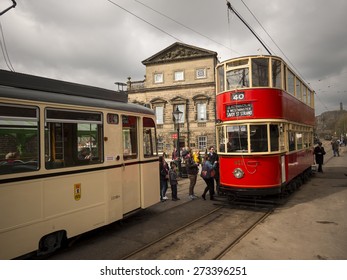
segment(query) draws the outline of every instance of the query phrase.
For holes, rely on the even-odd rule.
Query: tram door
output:
[[[139,121],[138,117],[126,115],[122,115],[122,130],[123,152],[123,162],[122,173],[123,182],[122,186],[123,206],[123,214],[133,211],[141,206],[141,191],[140,185],[141,181],[140,175],[139,156],[138,143],[139,139],[138,135],[139,131],[138,126]]]

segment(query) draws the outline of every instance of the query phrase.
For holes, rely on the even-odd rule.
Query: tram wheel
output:
[[[62,230],[63,231],[57,231],[44,236],[40,239],[39,246],[38,255],[45,255],[50,254],[61,248],[65,247],[67,243],[67,238],[66,231]]]

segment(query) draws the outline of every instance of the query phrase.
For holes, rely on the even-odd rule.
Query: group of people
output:
[[[317,146],[314,148],[315,162],[318,166],[318,170],[316,171],[323,173],[322,165],[323,165],[324,160],[324,156],[326,153],[324,147],[322,146],[322,142],[319,141]],[[334,139],[331,141],[331,145],[334,157],[338,156],[339,158],[340,154],[339,152],[341,143],[341,141],[337,139]]]
[[[199,167],[201,164],[201,171],[200,176],[202,177],[206,184],[202,197],[205,201],[208,192],[211,200],[214,200],[215,190],[214,182],[216,182],[216,190],[219,191],[219,175],[218,156],[214,149],[214,146],[210,146],[209,151],[205,153],[204,160],[202,160],[199,150],[192,151],[187,149],[182,151],[181,156],[184,160],[189,181],[189,198],[192,200],[198,198],[194,190],[199,172]],[[168,200],[166,193],[168,188],[168,184],[170,184],[172,193],[172,200],[176,201],[181,199],[177,197],[178,173],[178,164],[174,157],[178,154],[176,149],[173,153],[173,159],[170,163],[170,168],[164,156],[159,157],[160,183],[160,198],[162,202]]]

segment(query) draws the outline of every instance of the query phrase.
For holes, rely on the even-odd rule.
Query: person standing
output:
[[[202,197],[205,201],[207,192],[209,192],[210,198],[210,200],[214,200],[214,179],[212,175],[213,170],[215,170],[215,166],[211,164],[211,156],[212,155],[209,154],[205,155],[205,159],[202,167],[201,176],[205,182],[206,184],[206,186],[202,195]]]
[[[215,170],[215,174],[214,179],[216,183],[216,193],[219,194],[220,185],[219,178],[219,159],[218,155],[215,151],[215,150],[214,146],[210,146],[209,149],[209,153],[208,153],[210,157],[210,161],[212,165],[213,165]]]
[[[201,152],[197,149],[196,149],[193,154],[193,158],[194,162],[198,164],[198,167],[201,163],[202,165],[202,159],[200,153]]]
[[[181,199],[177,197],[177,187],[178,183],[177,178],[177,166],[175,162],[173,160],[170,164],[169,176],[169,180],[172,192],[172,201],[176,201]]]
[[[195,163],[192,157],[191,152],[185,150],[183,154],[185,160],[188,177],[190,181],[189,190],[189,198],[192,200],[196,198],[198,197],[194,194],[194,188],[196,184],[198,172],[199,172],[198,165],[199,164]]]
[[[159,162],[160,180],[160,198],[161,202],[163,202],[168,199],[166,195],[167,190],[168,188],[169,170],[168,165],[163,156],[160,156],[159,158]]]
[[[337,139],[333,139],[331,143],[334,157],[339,156],[340,156],[339,153],[339,148],[340,144],[338,140]]]
[[[322,147],[322,142],[318,142],[318,144],[314,149],[315,161],[317,165],[318,163],[318,172],[324,173],[323,172],[322,167],[324,159],[324,156],[326,153],[323,146]]]

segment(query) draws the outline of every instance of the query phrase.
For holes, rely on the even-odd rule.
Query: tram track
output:
[[[261,223],[273,212],[273,208],[264,210],[246,209],[238,209],[227,207],[221,205],[213,210],[178,228],[172,231],[152,242],[126,255],[121,259],[135,260],[156,259],[161,260],[174,259],[211,259],[215,260],[220,259],[257,226]]]
[[[67,248],[44,259],[114,259],[123,260],[140,259],[144,260],[159,259],[165,260],[176,259],[182,260],[187,259],[220,259],[251,231],[271,214],[275,206],[246,205],[246,206],[230,204],[226,197],[216,197],[216,201],[197,199],[193,201],[187,199],[186,192],[187,182],[182,182],[179,196],[183,199],[174,202],[170,201],[159,203],[146,210],[134,213],[121,221],[81,236]],[[197,183],[197,194],[205,187],[202,182]]]

